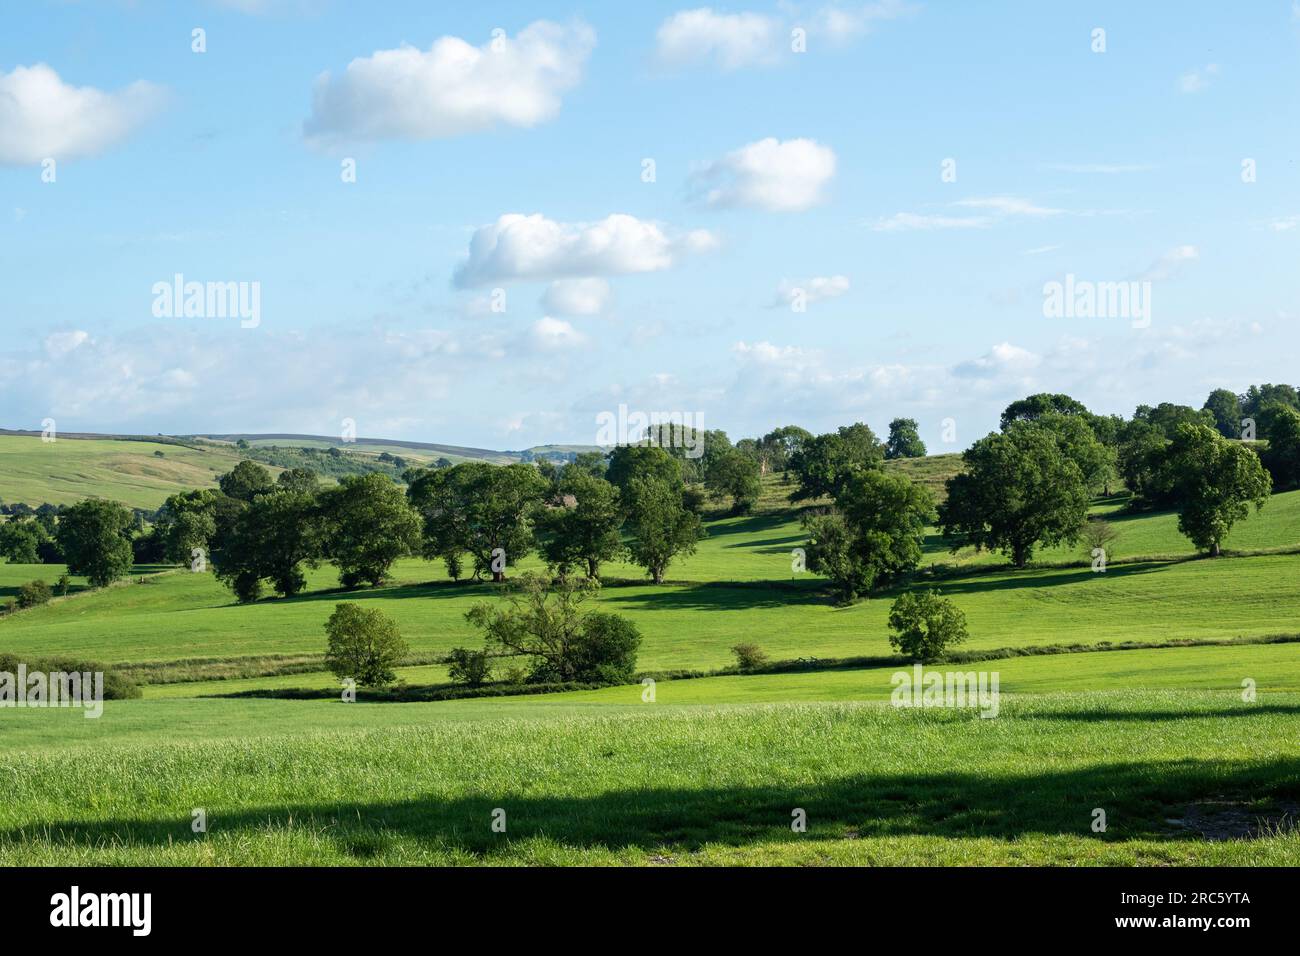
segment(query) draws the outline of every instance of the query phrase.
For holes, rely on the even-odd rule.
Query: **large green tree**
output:
[[[803,525],[809,536],[806,557],[809,570],[826,575],[834,584],[842,600],[850,601],[874,588],[897,580],[900,575],[917,567],[923,555],[925,527],[935,516],[934,500],[927,490],[901,475],[870,471],[851,477],[836,501],[835,509],[827,514],[807,516]]]
[[[1223,438],[1214,428],[1203,425],[1182,424],[1177,430],[1168,450],[1173,469],[1179,477],[1179,531],[1190,539],[1197,548],[1216,556],[1220,555],[1222,542],[1234,524],[1248,516],[1251,504],[1259,511],[1268,499],[1271,481],[1257,454],[1241,443]]]
[[[62,509],[56,536],[70,573],[84,575],[94,587],[106,586],[126,574],[131,568],[133,559],[130,536],[134,521],[132,513],[120,503],[102,499],[88,499]]]
[[[733,514],[746,514],[752,510],[762,492],[762,485],[759,466],[755,459],[732,447],[711,461],[704,477],[704,486],[717,502],[729,496],[733,501]]]
[[[889,433],[885,447],[885,459],[891,459],[925,457],[926,447],[919,435],[919,427],[916,419],[906,418],[895,418],[890,422]]]
[[[256,462],[246,459],[239,462],[230,472],[220,476],[217,480],[222,493],[232,498],[251,503],[256,496],[274,490],[275,482],[268,470]]]
[[[229,586],[241,602],[253,602],[260,596],[263,580],[269,580],[275,591],[284,596],[294,596],[306,587],[306,579],[302,566],[317,567],[324,551],[324,531],[318,502],[315,496],[302,492],[279,490],[257,496],[237,517],[221,548],[213,552],[217,578]]]
[[[1262,457],[1264,464],[1270,473],[1275,489],[1288,490],[1300,487],[1300,412],[1286,407],[1275,418],[1267,447]]]
[[[1237,394],[1227,389],[1220,388],[1211,391],[1202,409],[1208,411],[1214,418],[1215,426],[1223,437],[1240,438],[1242,413],[1239,399]]]
[[[789,495],[792,501],[810,500],[822,497],[835,497],[854,474],[879,467],[884,458],[884,448],[869,427],[861,422],[848,426],[842,426],[835,432],[816,436],[803,442],[790,459],[790,469],[794,474],[799,486]]]
[[[662,583],[667,569],[674,558],[680,555],[694,553],[701,530],[700,518],[683,505],[683,489],[680,481],[671,482],[653,475],[631,478],[623,498],[627,514],[626,529],[630,534],[628,549],[633,561],[647,570],[656,585]]]
[[[364,582],[376,586],[382,583],[396,560],[414,552],[420,544],[421,518],[410,505],[402,489],[384,474],[370,474],[343,477],[338,486],[320,494],[329,554],[338,567],[341,583],[346,587],[354,587]]]
[[[618,489],[607,481],[584,470],[566,469],[559,482],[557,499],[539,512],[537,523],[540,553],[549,566],[566,575],[573,566],[581,567],[588,578],[598,579],[600,565],[619,556],[623,549],[620,529],[625,518]]]
[[[1077,542],[1090,502],[1087,484],[1079,465],[1066,454],[1055,431],[1042,423],[1021,421],[1010,424],[1005,432],[988,435],[963,452],[965,471],[947,480],[947,499],[938,511],[944,533],[952,539],[954,551],[968,544],[980,549],[998,550],[1008,555],[1016,567],[1025,567],[1036,547]]]

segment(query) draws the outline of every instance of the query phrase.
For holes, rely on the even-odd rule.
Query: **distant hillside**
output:
[[[133,508],[154,509],[174,492],[216,486],[216,477],[232,469],[241,460],[235,449],[216,446],[198,447],[167,438],[147,439],[142,437],[82,438],[61,432],[53,442],[43,442],[38,434],[0,433],[0,499],[7,503],[21,502],[36,506],[44,502],[66,505],[93,496],[115,499]]]
[[[913,481],[929,489],[937,502],[946,500],[946,480],[962,471],[962,459],[960,453],[948,453],[917,458],[889,460],[885,464],[885,468],[905,475]]]
[[[444,457],[453,462],[480,460],[503,464],[520,460],[519,453],[444,444],[361,437],[346,442],[337,437],[304,434],[272,433],[243,433],[221,434],[209,434],[180,436],[185,439],[233,445],[242,439],[253,446],[308,447],[335,447],[355,453],[377,455],[384,452],[394,453],[394,449],[401,449],[401,457],[423,464]]]

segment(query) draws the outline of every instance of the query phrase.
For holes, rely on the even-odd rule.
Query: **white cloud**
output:
[[[663,21],[656,34],[656,59],[665,65],[675,67],[706,62],[721,70],[731,71],[747,67],[775,65],[793,54],[792,30],[805,29],[810,37],[824,38],[832,44],[843,45],[868,32],[876,22],[893,19],[913,11],[913,7],[899,0],[875,0],[875,2],[830,3],[803,13],[788,4],[780,4],[785,16],[755,12],[723,13],[708,7],[679,11]]]
[[[1217,65],[1212,63],[1201,69],[1194,70],[1184,74],[1180,78],[1179,83],[1181,92],[1188,94],[1198,93],[1208,88],[1213,78],[1218,75],[1219,69]]]
[[[912,6],[899,0],[880,0],[876,2],[849,4],[831,3],[812,14],[813,32],[829,37],[834,42],[842,43],[869,32],[875,22],[894,19],[914,11]]]
[[[503,35],[477,47],[456,36],[441,36],[426,52],[407,45],[353,60],[338,79],[326,72],[316,79],[311,115],[303,128],[309,142],[328,144],[359,140],[425,140],[482,131],[500,125],[531,127],[551,119],[560,112],[562,95],[580,82],[584,65],[595,44],[595,32],[580,20],[566,27],[548,21],[536,21],[511,38]]]
[[[1041,206],[1027,199],[1003,195],[999,196],[969,198],[949,203],[950,207],[977,210],[979,214],[958,216],[943,214],[924,214],[900,212],[888,217],[881,217],[870,227],[876,231],[902,231],[968,229],[982,229],[1016,218],[1045,218],[1063,214],[1065,210]]]
[[[782,22],[775,17],[749,12],[734,14],[717,13],[707,7],[678,12],[663,22],[657,31],[657,56],[661,62],[673,66],[709,60],[725,71],[748,66],[770,64],[777,61],[783,49],[785,32]]]
[[[709,250],[717,245],[717,237],[702,229],[674,237],[667,234],[660,224],[625,214],[613,214],[596,223],[562,223],[545,218],[542,214],[503,214],[495,223],[479,227],[471,238],[468,259],[456,270],[455,285],[464,288],[514,280],[546,280],[562,278],[585,278],[621,274],[652,272],[668,269],[684,255]]]
[[[154,115],[162,106],[166,97],[163,88],[139,80],[113,94],[91,87],[77,87],[64,82],[52,68],[42,62],[30,67],[17,67],[8,74],[0,73],[0,164],[23,165],[39,163],[46,158],[61,160],[96,155],[122,141]]]
[[[530,329],[534,343],[543,350],[557,350],[571,348],[582,344],[587,340],[569,322],[547,316],[536,321]]]
[[[551,313],[573,316],[587,316],[598,315],[606,309],[611,295],[609,283],[605,279],[596,278],[556,279],[548,287],[541,300],[542,307]]]
[[[72,331],[53,333],[45,337],[43,344],[48,355],[53,358],[59,358],[75,350],[89,339],[89,334],[81,329]]]
[[[1170,250],[1139,275],[1139,280],[1161,281],[1175,277],[1180,273],[1186,263],[1198,259],[1199,255],[1197,248],[1192,245],[1181,245]]]
[[[814,277],[801,281],[782,280],[776,291],[776,305],[790,305],[801,294],[804,302],[810,304],[839,297],[847,293],[850,287],[850,280],[844,275]]]
[[[994,346],[982,356],[956,364],[951,372],[957,377],[989,379],[1023,375],[1030,372],[1040,364],[1041,357],[1025,349],[1007,342],[1003,342]]]
[[[1295,229],[1300,223],[1300,216],[1277,217],[1269,223],[1269,227],[1276,232],[1283,232]]]
[[[704,202],[715,207],[751,207],[774,211],[803,211],[823,201],[825,188],[835,174],[836,156],[831,148],[805,138],[782,141],[769,137],[740,148],[698,170],[693,178]]]

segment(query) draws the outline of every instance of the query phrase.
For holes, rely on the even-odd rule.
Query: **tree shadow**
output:
[[[765,581],[751,584],[735,582],[682,583],[676,586],[658,588],[629,595],[606,592],[602,595],[601,604],[631,609],[738,611],[762,608],[776,608],[803,605],[823,605],[832,603],[830,597],[820,591],[821,581],[791,582]]]
[[[346,854],[363,857],[378,855],[395,836],[488,858],[516,839],[543,838],[577,848],[695,849],[707,843],[740,846],[765,840],[822,841],[866,836],[1018,839],[1033,836],[1082,836],[1106,842],[1140,839],[1180,842],[1199,838],[1168,824],[1170,812],[1194,803],[1232,800],[1265,813],[1278,802],[1300,796],[1300,758],[1261,761],[1180,761],[1109,764],[1060,771],[991,774],[977,769],[939,773],[863,774],[796,785],[782,782],[754,786],[648,787],[566,796],[530,792],[539,782],[526,780],[497,792],[480,791],[451,798],[428,796],[392,801],[287,802],[242,808],[207,807],[210,832],[252,837],[274,827],[304,828],[324,835]],[[55,844],[92,848],[123,843],[159,847],[176,842],[180,830],[188,835],[189,803],[168,820],[119,817],[95,822],[69,819],[0,831],[0,844],[30,840],[35,833]],[[1106,810],[1107,831],[1091,832],[1095,807]],[[492,832],[493,813],[504,809],[508,834]],[[641,759],[643,755],[610,750],[596,760]],[[807,833],[791,832],[796,810],[806,812]]]

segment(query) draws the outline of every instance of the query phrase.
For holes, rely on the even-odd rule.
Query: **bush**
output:
[[[0,673],[17,674],[20,666],[24,664],[28,673],[104,673],[103,697],[107,700],[132,699],[141,697],[141,690],[135,682],[99,663],[62,658],[32,658],[9,653],[0,653]]]
[[[736,657],[739,668],[743,671],[752,671],[761,667],[768,662],[768,654],[757,645],[752,643],[741,643],[730,648]]]
[[[395,622],[379,610],[365,609],[354,603],[339,603],[325,625],[328,641],[325,660],[328,669],[341,678],[350,678],[363,686],[382,686],[393,682],[396,676],[393,669],[408,652],[408,645],[401,637]]]
[[[491,661],[486,650],[475,650],[457,647],[449,653],[448,677],[454,682],[474,687],[480,686],[489,680],[491,675]]]
[[[17,597],[17,605],[21,608],[29,608],[48,603],[53,598],[53,592],[47,583],[39,579],[26,583],[20,587]]]
[[[948,648],[968,638],[965,614],[949,600],[943,598],[934,590],[904,593],[893,603],[889,616],[889,626],[895,633],[890,635],[890,644],[904,654],[926,663],[941,659]]]
[[[66,596],[70,588],[70,579],[67,573],[62,573],[56,583],[57,593],[61,596]]]

